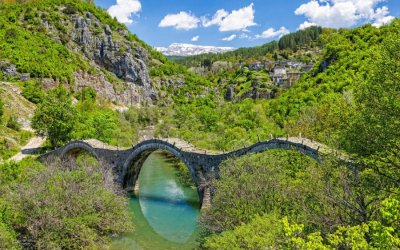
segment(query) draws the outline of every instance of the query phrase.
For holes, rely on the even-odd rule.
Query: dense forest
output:
[[[61,24],[70,13],[91,13],[113,30],[123,31],[127,28],[89,1],[54,1],[42,0],[29,3],[0,4],[0,61],[14,64],[20,73],[29,73],[31,78],[25,81],[4,75],[0,76],[7,84],[0,89],[0,156],[3,161],[0,167],[0,249],[48,249],[107,248],[112,238],[135,229],[128,219],[127,194],[112,182],[115,177],[109,166],[86,155],[71,160],[40,163],[32,157],[16,162],[7,162],[32,136],[41,135],[48,137],[41,152],[60,146],[71,140],[94,138],[109,144],[129,147],[138,142],[140,129],[152,126],[156,137],[176,137],[205,149],[228,151],[273,137],[300,136],[329,145],[348,157],[346,162],[328,154],[320,163],[295,151],[272,150],[264,153],[225,161],[221,167],[220,178],[211,183],[213,194],[211,208],[202,212],[200,222],[202,231],[198,247],[205,249],[400,249],[400,19],[378,29],[368,24],[358,28],[336,30],[313,27],[284,36],[279,40],[254,48],[244,48],[223,54],[194,56],[170,61],[130,33],[126,39],[149,53],[149,76],[158,93],[153,100],[122,109],[93,88],[74,89],[74,72],[81,71],[95,75],[103,72],[118,89],[123,82],[116,75],[96,66],[81,53],[70,49],[71,41],[53,39],[39,22],[44,17],[62,34],[68,33]],[[205,78],[190,71],[186,67],[208,66],[217,61],[236,63],[267,58],[296,57],[312,50],[314,65],[291,89],[272,89],[267,71],[256,72],[238,69],[210,73]],[[248,92],[255,79],[265,88],[274,93],[274,97],[267,99],[242,98],[228,101],[225,97],[227,86],[235,83],[238,92]],[[24,110],[13,109],[16,105],[29,111],[33,132],[24,130],[20,121],[22,117],[28,117]],[[50,89],[44,81],[46,77],[58,83]],[[17,98],[9,93],[9,85],[20,91]],[[187,171],[181,170],[182,180],[190,183]],[[64,6],[61,14],[57,6]],[[185,169],[181,162],[177,169]]]
[[[292,33],[284,36],[277,41],[273,41],[260,46],[247,48],[240,48],[230,52],[218,54],[204,54],[186,57],[170,58],[180,64],[184,65],[188,67],[203,66],[207,67],[217,61],[227,61],[239,63],[251,60],[255,61],[264,58],[267,54],[276,52],[278,49],[282,51],[289,50],[296,51],[305,47],[308,48],[314,47],[318,45],[318,40],[320,36],[324,31],[321,27],[314,26],[309,28]]]

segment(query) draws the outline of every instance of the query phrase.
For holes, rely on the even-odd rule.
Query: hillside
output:
[[[69,0],[65,1],[56,1],[43,0],[18,3],[11,2],[0,5],[0,79],[8,83],[1,92],[5,113],[2,117],[2,158],[7,159],[17,152],[27,141],[32,134],[29,125],[36,105],[43,106],[48,94],[61,86],[67,89],[77,110],[78,121],[73,125],[75,131],[69,137],[84,139],[95,138],[117,145],[131,145],[139,139],[139,130],[156,122],[158,118],[153,115],[159,112],[155,109],[150,110],[146,107],[154,105],[168,105],[173,102],[174,97],[173,93],[188,93],[192,96],[202,95],[206,89],[202,86],[209,85],[207,81],[200,79],[182,67],[170,62],[164,57],[127,30],[126,26],[119,23],[104,10],[96,6],[90,1]],[[20,133],[13,131],[6,127],[11,115],[21,129]],[[14,94],[9,88],[18,90]],[[9,93],[13,93],[12,99]]]
[[[16,80],[28,78],[32,78],[38,81],[47,89],[51,88],[59,84],[68,84],[72,91],[77,91],[83,86],[93,87],[100,96],[115,103],[127,105],[139,105],[147,102],[151,103],[156,101],[160,95],[162,82],[169,81],[172,85],[185,76],[167,77],[152,77],[151,71],[169,64],[164,57],[128,31],[126,27],[110,17],[105,11],[91,3],[80,1],[69,0],[65,1],[37,1],[20,4],[14,4],[0,5],[1,16],[0,21],[1,30],[0,36],[5,38],[0,41],[0,66],[3,78]]]
[[[21,146],[26,144],[33,135],[30,125],[30,121],[35,109],[35,105],[31,103],[21,96],[21,88],[10,83],[0,82],[0,100],[1,104],[0,113],[0,163],[3,159],[7,159],[14,155],[19,151]]]

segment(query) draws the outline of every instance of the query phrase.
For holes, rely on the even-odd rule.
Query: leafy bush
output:
[[[26,168],[27,165],[36,165],[30,159],[20,164],[15,164],[12,170],[16,175],[13,181],[8,175],[2,173],[4,168],[0,168],[0,178],[7,177],[8,180],[0,179],[0,183],[10,183],[6,186],[2,185],[1,189],[7,213],[4,219],[11,228],[21,233],[20,237],[32,242],[34,248],[43,249],[61,248],[65,249],[92,248],[105,248],[110,242],[112,236],[121,234],[130,231],[132,227],[126,199],[123,194],[114,183],[114,178],[110,167],[85,156],[78,158],[77,162],[73,161],[63,162],[53,161],[44,168],[40,166]],[[8,234],[2,234],[0,229],[0,237]]]
[[[17,233],[6,225],[0,222],[0,249],[22,249],[17,240]],[[0,218],[2,214],[0,212]]]
[[[280,244],[282,244],[282,239],[284,239],[284,233],[282,225],[280,225],[279,220],[276,215],[270,214],[266,214],[262,216],[257,215],[248,223],[237,227],[233,230],[227,231],[221,234],[212,235],[207,238],[203,246],[204,249],[218,249],[222,250],[241,249],[279,249]]]
[[[5,138],[0,138],[0,158],[3,159],[7,159],[13,156],[14,155],[19,151],[19,147],[13,142]]]
[[[18,121],[16,117],[15,116],[11,116],[8,121],[6,126],[11,129],[12,129],[16,131],[20,131],[20,130],[22,126]]]
[[[40,83],[31,81],[25,83],[21,94],[22,94],[22,96],[31,102],[37,104],[41,103],[45,95],[43,88]]]
[[[318,179],[321,173],[314,171],[317,165],[315,161],[294,151],[273,150],[262,154],[248,156],[238,159],[231,159],[223,163],[221,167],[220,179],[214,183],[216,191],[211,209],[204,214],[205,222],[206,227],[218,232],[228,229],[232,229],[242,223],[248,223],[254,215],[275,212],[281,215],[289,215],[297,219],[313,218],[315,222],[327,216],[333,217],[333,214],[329,214],[328,206],[324,207],[325,211],[319,210],[319,204],[314,202],[318,199],[314,189],[318,187],[323,190],[323,183]],[[309,185],[312,181],[313,185]]]
[[[91,87],[84,87],[84,88],[74,94],[75,98],[81,101],[95,102],[97,94],[96,90]]]
[[[77,9],[76,6],[71,3],[67,3],[63,11],[64,13],[68,15],[72,15],[77,13]]]

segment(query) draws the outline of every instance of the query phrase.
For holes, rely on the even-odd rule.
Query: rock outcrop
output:
[[[16,65],[10,64],[6,62],[0,62],[0,79],[4,80],[9,79],[11,78],[20,80],[21,81],[28,81],[30,78],[30,74],[28,73],[22,73],[18,72]]]
[[[96,90],[98,95],[111,101],[115,103],[123,104],[129,106],[140,105],[143,96],[148,96],[141,87],[133,84],[129,85],[125,89],[120,91],[116,91],[113,84],[108,81],[102,74],[95,75],[91,75],[83,72],[74,72],[75,86],[77,92],[81,86],[86,86],[91,87]]]
[[[147,65],[148,60],[147,51],[141,47],[134,46],[126,40],[127,32],[113,32],[108,25],[102,25],[96,17],[90,13],[86,13],[85,17],[78,15],[72,15],[71,20],[73,24],[73,28],[69,34],[72,40],[80,45],[85,56],[93,61],[98,65],[113,73],[119,78],[129,83],[144,87],[146,90],[151,88],[149,72]],[[120,41],[116,41],[112,36],[120,36]]]

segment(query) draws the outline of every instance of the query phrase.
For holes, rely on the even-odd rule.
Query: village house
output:
[[[273,74],[276,75],[286,75],[287,71],[285,67],[275,67],[273,70]]]
[[[265,63],[261,62],[255,62],[248,65],[248,67],[252,70],[258,71],[266,68]]]
[[[288,72],[287,75],[287,80],[285,84],[285,87],[288,88],[293,87],[304,73],[302,72]]]
[[[287,67],[291,69],[296,69],[300,70],[301,68],[305,67],[305,64],[301,62],[296,62],[290,61],[287,63]]]

